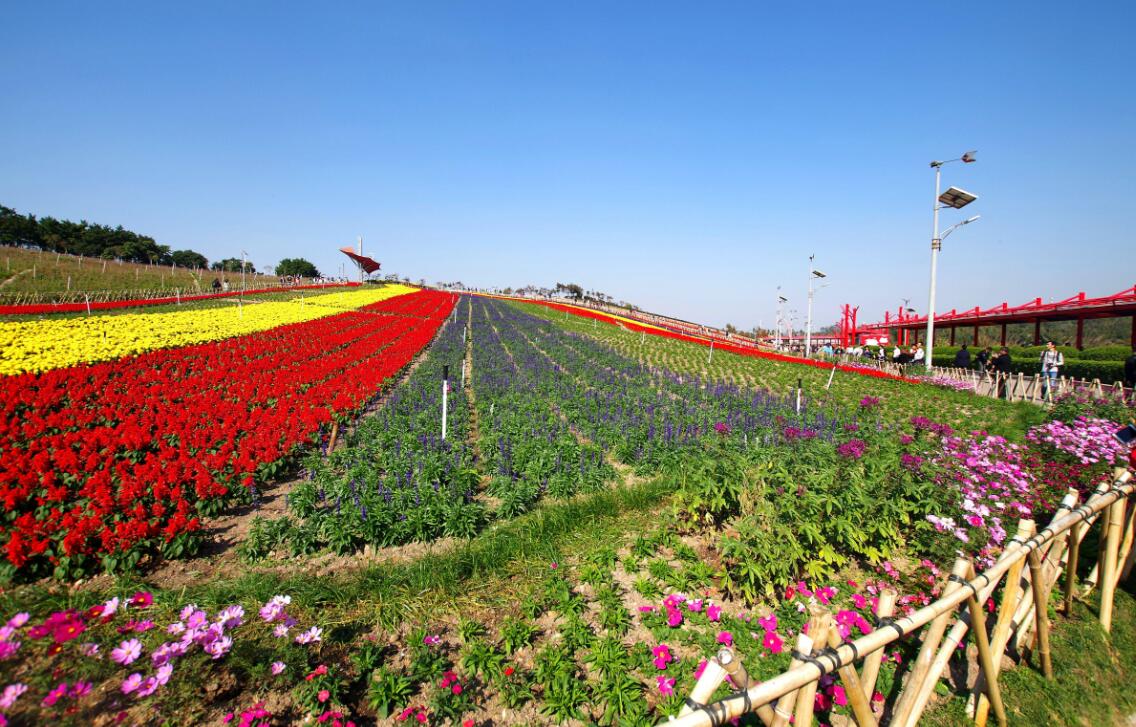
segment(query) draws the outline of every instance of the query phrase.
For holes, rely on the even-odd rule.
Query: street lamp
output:
[[[926,341],[925,365],[929,373],[933,366],[934,327],[937,257],[943,239],[957,228],[976,220],[977,216],[956,224],[947,230],[946,234],[939,234],[939,209],[946,207],[960,209],[976,200],[978,196],[952,186],[945,192],[941,192],[941,167],[946,163],[958,161],[969,163],[976,161],[976,151],[968,151],[959,158],[943,161],[931,161],[930,166],[935,169],[935,196],[933,206],[933,235],[931,247],[931,266]]]
[[[779,350],[782,346],[781,329],[783,322],[783,305],[788,302],[788,299],[780,294],[780,286],[776,287],[778,292],[777,319],[775,343]]]
[[[811,357],[811,327],[812,307],[814,294],[813,283],[814,279],[823,278],[827,277],[824,273],[814,268],[812,264],[815,255],[810,255],[809,259],[810,263],[810,270],[808,288],[805,352],[806,357]]]

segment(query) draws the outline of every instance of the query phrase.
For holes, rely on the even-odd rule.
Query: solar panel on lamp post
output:
[[[926,340],[925,363],[926,368],[929,373],[933,367],[934,325],[937,265],[937,258],[944,236],[939,233],[939,210],[944,207],[960,209],[976,200],[977,196],[956,187],[951,187],[945,192],[941,192],[941,167],[946,163],[958,161],[969,163],[976,161],[976,151],[968,151],[959,158],[943,161],[934,161],[929,164],[935,170],[935,195],[933,207],[933,235],[931,247],[931,265]],[[950,227],[948,234],[956,228],[978,219],[974,217]]]
[[[811,326],[812,306],[814,294],[813,284],[813,280],[817,278],[825,278],[826,274],[812,267],[812,262],[815,256],[811,254],[809,258],[810,264],[810,270],[807,303],[807,314],[805,338],[805,357],[811,357]]]

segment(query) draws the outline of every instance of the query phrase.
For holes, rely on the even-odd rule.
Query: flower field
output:
[[[105,568],[125,579],[78,591],[46,582],[14,586],[0,597],[10,619],[0,632],[0,715],[20,721],[240,724],[570,724],[649,725],[678,712],[710,655],[721,645],[733,645],[753,679],[768,680],[784,670],[813,607],[826,606],[845,639],[874,629],[881,595],[895,590],[900,616],[936,599],[957,552],[986,564],[998,556],[1022,517],[1044,522],[1069,487],[1088,493],[1127,454],[1110,436],[1116,420],[1131,413],[1114,402],[1069,401],[1049,410],[976,397],[964,391],[722,349],[677,337],[495,298],[418,291],[311,320],[133,357],[7,377],[0,490],[9,514],[1,534],[10,581],[51,575],[63,582]],[[283,513],[254,517],[237,553],[243,574],[169,589],[145,579],[155,557],[193,556],[204,520],[278,477],[298,464]],[[870,705],[883,716],[919,647],[909,638],[886,650]],[[817,723],[838,724],[851,714],[842,684],[826,677],[814,697]],[[327,427],[366,409],[334,449],[327,446]],[[441,438],[442,371],[449,368],[447,437]],[[382,386],[418,356],[413,368],[394,386]],[[1129,664],[1103,680],[1136,678]]]
[[[59,577],[99,568],[132,568],[146,552],[175,556],[192,549],[201,515],[211,513],[259,477],[272,477],[275,465],[339,414],[361,407],[426,344],[453,307],[454,296],[430,291],[389,298],[350,312],[321,317],[211,343],[152,351],[133,358],[7,377],[0,435],[5,454],[0,475],[0,493],[5,511],[2,539],[8,570],[26,576],[55,572]]]
[[[102,316],[23,322],[0,323],[0,375],[36,372],[136,355],[157,349],[201,343],[262,331],[279,326],[312,320],[369,305],[417,290],[408,286],[394,284],[376,288],[365,288],[315,295],[284,302],[270,302],[245,305],[237,303],[233,308],[222,310],[194,310],[170,313],[142,313],[110,317]]]

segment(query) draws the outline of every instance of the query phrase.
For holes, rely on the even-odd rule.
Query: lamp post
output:
[[[959,209],[976,200],[977,196],[955,187],[950,187],[946,192],[940,193],[941,185],[941,167],[946,163],[958,161],[969,163],[976,161],[976,151],[968,151],[959,158],[943,161],[933,161],[929,164],[935,171],[935,195],[933,207],[933,234],[931,246],[931,266],[926,341],[925,366],[929,373],[933,366],[934,324],[937,264],[937,257],[941,247],[942,240],[955,229],[976,220],[977,216],[952,226],[945,234],[941,235],[939,231],[939,210],[944,207]]]
[[[814,279],[827,277],[824,273],[815,269],[812,265],[815,255],[810,255],[809,259],[810,265],[810,270],[808,286],[807,312],[805,346],[805,357],[811,357],[811,327],[812,307],[814,294],[813,283]]]
[[[245,281],[245,269],[247,265],[247,252],[243,250],[242,251],[241,283],[242,295],[246,288]]]
[[[783,305],[788,302],[788,299],[780,294],[780,285],[777,288],[778,293],[777,316],[775,342],[778,349],[781,349],[782,345],[781,329],[784,321],[783,309]]]

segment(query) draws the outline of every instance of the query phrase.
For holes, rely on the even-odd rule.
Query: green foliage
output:
[[[461,661],[463,669],[470,675],[481,676],[492,679],[500,676],[503,670],[505,660],[504,656],[490,645],[480,640],[473,640],[466,644]]]
[[[396,673],[384,667],[374,673],[367,689],[367,703],[382,718],[388,718],[400,705],[405,704],[414,693],[414,684],[410,678],[402,674]]]
[[[502,646],[506,653],[511,655],[520,649],[530,645],[539,631],[536,626],[525,620],[513,618],[509,618],[504,621],[500,631]]]
[[[303,258],[284,258],[276,265],[274,273],[278,276],[298,276],[306,278],[317,278],[322,276],[313,263]]]

